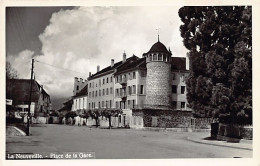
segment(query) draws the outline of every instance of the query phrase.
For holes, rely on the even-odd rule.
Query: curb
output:
[[[7,127],[15,130],[15,131],[19,133],[19,135],[8,135],[11,136],[26,136],[26,133],[20,129],[14,126],[9,126]]]
[[[197,143],[211,145],[215,146],[226,147],[238,149],[248,150],[253,151],[253,149],[252,148],[242,147],[238,147],[226,145],[222,145],[213,143],[205,142],[197,140],[191,139],[190,137],[186,137],[187,140],[190,141]]]

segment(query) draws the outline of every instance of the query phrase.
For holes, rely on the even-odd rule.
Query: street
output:
[[[247,150],[224,147],[195,143],[188,140],[185,138],[197,135],[201,135],[205,137],[209,136],[209,133],[203,132],[182,132],[146,131],[130,129],[109,129],[91,128],[84,126],[74,126],[50,124],[38,127],[31,127],[30,130],[32,136],[26,137],[27,136],[19,137],[6,137],[6,149],[7,153],[30,153],[53,152],[95,152],[95,158],[100,159],[147,159],[154,158],[154,159],[161,158],[229,158],[238,157],[247,158],[252,157],[253,151]]]

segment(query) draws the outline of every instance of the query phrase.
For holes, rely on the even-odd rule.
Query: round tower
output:
[[[146,79],[146,99],[145,101],[146,107],[170,107],[171,105],[171,95],[172,91],[171,82],[171,53],[158,39],[158,42],[154,44],[148,52],[143,55],[146,57],[147,76]]]

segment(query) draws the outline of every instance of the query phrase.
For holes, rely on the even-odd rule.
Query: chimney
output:
[[[124,51],[123,56],[123,62],[127,61],[126,60],[126,53]]]
[[[91,72],[89,72],[89,77],[91,77]]]
[[[98,64],[97,68],[97,72],[101,71],[100,70],[100,66]]]
[[[111,59],[111,67],[115,66],[114,65],[114,59]]]

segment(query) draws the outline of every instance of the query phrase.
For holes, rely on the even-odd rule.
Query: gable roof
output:
[[[8,79],[6,83],[6,98],[11,99],[13,100],[13,104],[15,105],[20,104],[25,104],[29,102],[30,94],[30,84],[31,80],[29,79]],[[49,96],[45,90],[43,89],[40,93],[40,85],[37,81],[33,80],[32,81],[32,91],[31,102],[38,102],[41,93],[45,95],[49,97]]]
[[[127,60],[129,61],[127,61],[123,64],[117,68],[117,73],[116,71],[114,75],[116,75],[128,70],[130,70],[138,67],[139,68],[144,68],[145,70],[146,66],[146,59],[144,58],[140,58],[134,55]]]
[[[113,67],[111,67],[111,65],[94,74],[89,77],[88,80],[94,79],[95,78],[105,73],[113,70],[122,64],[122,61],[115,63]]]

